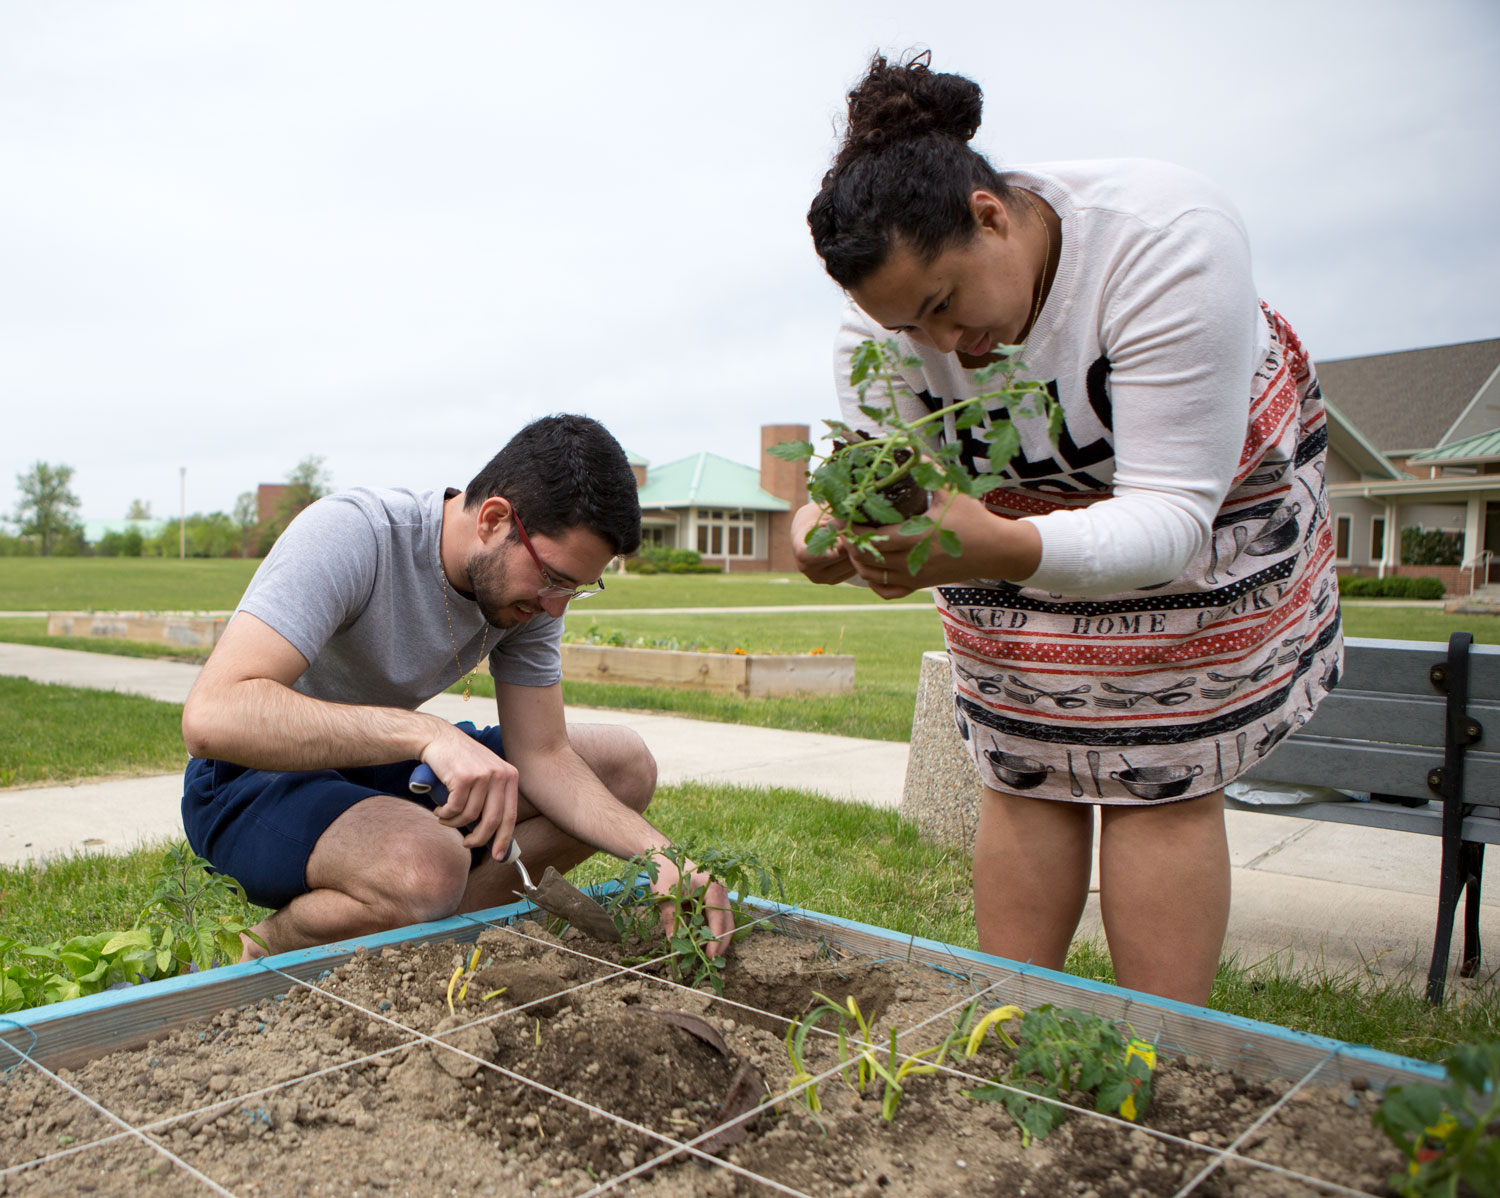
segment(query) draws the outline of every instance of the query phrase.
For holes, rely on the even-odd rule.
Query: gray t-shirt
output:
[[[318,500],[295,518],[258,569],[236,610],[251,613],[286,638],[311,664],[293,689],[325,701],[414,709],[455,682],[479,662],[487,625],[476,604],[447,587],[447,611],[438,556],[445,492],[358,488]],[[562,620],[540,613],[510,629],[488,628],[491,670],[498,682],[543,687],[559,681]]]

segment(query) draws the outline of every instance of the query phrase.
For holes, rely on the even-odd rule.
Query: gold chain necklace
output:
[[[477,671],[479,665],[484,659],[490,627],[486,619],[484,635],[479,656],[471,669],[465,673],[459,656],[451,623],[451,612],[448,597],[449,584],[443,571],[440,557],[439,568],[439,577],[443,595],[446,621],[455,664],[463,678],[464,686],[462,697],[465,702],[469,701],[471,679]]]
[[[1024,189],[1018,189],[1041,224],[1044,232],[1045,244],[1044,259],[1040,278],[1037,285],[1036,299],[1031,319],[1023,333],[1021,340],[1023,343],[1034,329],[1042,307],[1045,291],[1047,272],[1050,261],[1051,250],[1050,239],[1050,229],[1043,215],[1032,198],[1031,193]]]

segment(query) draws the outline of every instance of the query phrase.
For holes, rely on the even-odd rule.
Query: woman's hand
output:
[[[824,554],[810,554],[806,542],[809,534],[823,519],[823,513],[817,504],[809,503],[798,510],[793,519],[791,536],[797,568],[812,582],[822,584],[836,584],[854,577],[856,570],[845,549],[841,545]]]
[[[982,578],[1025,579],[1037,570],[1041,555],[1040,536],[1031,524],[993,514],[976,498],[945,492],[937,492],[927,513],[934,519],[942,518],[942,527],[957,535],[961,543],[960,557],[950,557],[936,544],[915,576],[910,571],[909,554],[923,536],[903,536],[895,525],[878,528],[880,559],[868,552],[856,550],[841,539],[840,543],[853,569],[881,598],[898,599],[919,589]]]

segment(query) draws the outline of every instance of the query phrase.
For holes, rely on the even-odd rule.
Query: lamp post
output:
[[[185,560],[185,481],[186,467],[182,465],[179,469],[180,475],[180,507],[179,530],[179,554],[180,560]]]

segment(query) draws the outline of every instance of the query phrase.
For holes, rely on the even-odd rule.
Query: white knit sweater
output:
[[[1070,501],[1102,501],[1031,517],[1042,539],[1041,565],[1030,578],[1010,581],[1059,593],[1088,596],[1111,594],[1176,579],[1208,542],[1211,523],[1230,486],[1246,436],[1251,382],[1270,341],[1251,275],[1248,239],[1240,217],[1219,189],[1192,171],[1149,160],[1101,160],[1051,164],[1005,172],[1007,181],[1043,197],[1062,219],[1061,259],[1048,298],[1023,353],[1027,377],[1053,384],[1067,425],[1060,446],[1051,445],[1042,421],[1019,421],[1024,461],[1008,471],[1020,488]],[[899,335],[902,350],[921,359],[922,368],[903,372],[897,411],[908,420],[930,410],[919,394],[943,403],[974,395],[984,389],[954,355],[923,348]],[[849,384],[849,356],[862,340],[892,337],[851,301],[835,345],[835,372],[844,419],[855,427],[870,427]]]

